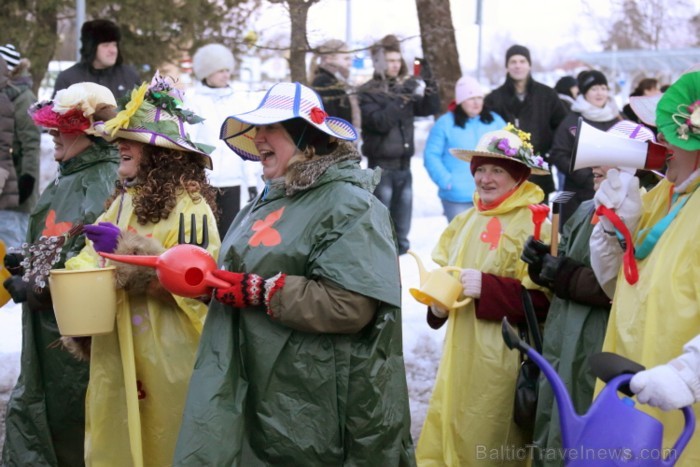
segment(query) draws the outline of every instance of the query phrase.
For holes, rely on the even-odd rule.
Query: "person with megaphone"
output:
[[[551,289],[554,294],[544,328],[543,356],[551,363],[566,386],[578,413],[587,413],[593,399],[595,376],[589,371],[588,358],[601,350],[606,330],[611,304],[611,300],[599,284],[591,268],[589,242],[592,231],[597,222],[594,200],[583,201],[564,226],[558,255],[550,255],[550,246],[529,237],[523,250],[522,258],[528,265],[528,273],[533,282]],[[533,466],[560,466],[560,459],[554,459],[547,454],[562,449],[562,436],[558,421],[558,410],[550,384],[545,380],[540,380],[539,393],[533,440],[536,452],[533,458]],[[604,135],[610,138],[629,139],[642,142],[655,141],[654,133],[646,127],[627,121],[621,121],[612,126]],[[593,176],[594,190],[598,190],[611,166],[599,165],[591,168]]]
[[[555,133],[550,154],[550,160],[565,177],[564,187],[559,187],[560,190],[570,191],[575,193],[574,197],[561,208],[561,225],[563,225],[581,203],[592,198],[594,193],[592,172],[590,168],[585,168],[573,171],[570,163],[575,146],[577,122],[581,117],[586,124],[604,132],[622,119],[614,100],[611,98],[607,79],[604,74],[596,70],[585,70],[577,76],[579,92],[570,112],[558,127]]]
[[[684,345],[697,335],[700,327],[700,246],[695,238],[700,228],[700,195],[697,190],[700,184],[700,71],[685,73],[665,92],[656,109],[656,125],[659,130],[658,139],[667,149],[666,178],[642,197],[634,188],[638,180],[612,169],[594,197],[599,211],[614,212],[613,222],[601,221],[594,229],[590,240],[591,262],[600,283],[609,288],[614,281],[614,297],[603,349],[635,360],[648,368],[671,362],[682,350]],[[648,395],[652,385],[660,385],[662,380],[680,390],[687,381],[682,375],[683,368],[669,371],[650,371],[647,376],[638,378],[632,389],[640,394],[639,400],[661,404]],[[664,447],[670,447],[683,422],[674,416],[649,408],[649,412],[664,424]],[[700,443],[691,443],[675,465],[700,466]],[[634,244],[624,256],[616,231],[626,230],[630,232],[626,241]],[[695,416],[700,417],[700,408],[695,406]],[[629,272],[636,272],[636,281],[631,279]],[[621,263],[626,274],[618,274]],[[689,397],[684,403],[693,402]]]

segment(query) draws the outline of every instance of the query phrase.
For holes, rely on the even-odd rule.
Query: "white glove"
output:
[[[482,275],[481,271],[474,269],[463,269],[460,274],[460,281],[463,287],[463,292],[466,297],[480,298],[482,283]]]
[[[439,318],[446,318],[448,315],[448,310],[442,307],[436,303],[435,302],[431,302],[430,306],[430,310],[432,314]]]
[[[630,173],[620,171],[616,169],[609,169],[606,178],[601,184],[594,197],[596,207],[602,205],[614,210],[631,232],[635,231],[641,215],[642,202],[639,187],[639,179]],[[611,232],[615,230],[612,223],[604,216],[601,216],[601,223],[603,227],[607,232]]]
[[[692,404],[700,400],[700,375],[697,371],[699,362],[698,358],[700,354],[691,352],[687,352],[667,364],[657,366],[649,370],[643,371],[635,375],[630,382],[630,388],[637,396],[638,401],[665,410],[678,409]]]
[[[426,85],[425,81],[421,79],[417,79],[418,86],[414,89],[413,93],[415,96],[422,97],[425,95]]]

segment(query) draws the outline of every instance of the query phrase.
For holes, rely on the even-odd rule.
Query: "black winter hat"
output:
[[[554,87],[555,91],[559,94],[567,95],[572,98],[574,97],[571,92],[571,88],[579,85],[575,77],[566,75],[560,78],[557,82]]]
[[[603,85],[607,86],[608,82],[604,74],[597,70],[585,70],[578,74],[577,78],[579,90],[580,94],[584,96],[592,86],[597,85]]]
[[[505,62],[507,66],[509,60],[512,56],[517,55],[521,55],[525,57],[531,66],[531,61],[530,52],[528,48],[524,46],[520,45],[512,45],[506,52]]]
[[[121,38],[120,28],[116,24],[111,21],[102,19],[95,20],[84,22],[81,28],[81,57],[86,61],[91,62],[94,58],[97,47],[100,43],[111,42],[119,42]]]

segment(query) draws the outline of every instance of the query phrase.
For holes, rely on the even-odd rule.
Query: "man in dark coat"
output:
[[[374,193],[377,198],[389,208],[391,217],[394,223],[399,243],[399,254],[404,254],[409,248],[408,233],[410,229],[412,205],[412,175],[410,169],[410,159],[414,153],[414,117],[432,115],[438,113],[440,104],[437,86],[429,75],[429,68],[424,65],[422,71],[423,81],[408,75],[406,64],[401,54],[399,40],[394,36],[389,34],[371,48],[375,71],[373,78],[362,86],[359,91],[362,127],[362,154],[367,157],[369,168],[382,167],[382,178]]]
[[[506,121],[531,134],[531,139],[535,152],[546,159],[552,143],[555,130],[567,114],[566,110],[555,91],[551,88],[534,80],[531,75],[531,64],[530,51],[522,45],[513,45],[506,52],[506,66],[507,74],[505,83],[485,97],[485,105],[500,114]],[[540,186],[545,193],[545,202],[550,193],[555,190],[552,175],[530,175],[530,181]]]
[[[79,62],[59,74],[56,80],[53,95],[58,91],[78,82],[93,82],[107,87],[118,98],[126,94],[126,92],[141,84],[141,80],[133,67],[123,64],[123,59],[119,45],[121,34],[119,27],[109,20],[98,19],[83,23],[81,30],[81,58]]]

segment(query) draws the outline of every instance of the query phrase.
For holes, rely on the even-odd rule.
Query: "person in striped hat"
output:
[[[32,90],[32,81],[28,71],[29,61],[21,58],[19,53],[10,43],[0,47],[0,105],[0,112],[9,119],[2,124],[0,142],[0,168],[0,182],[4,170],[8,170],[8,176],[4,183],[0,183],[0,240],[4,241],[7,247],[18,247],[24,242],[28,227],[30,214],[36,205],[39,197],[39,190],[41,146],[41,135],[39,127],[35,126],[28,112],[37,99]],[[6,197],[13,198],[8,203]]]

